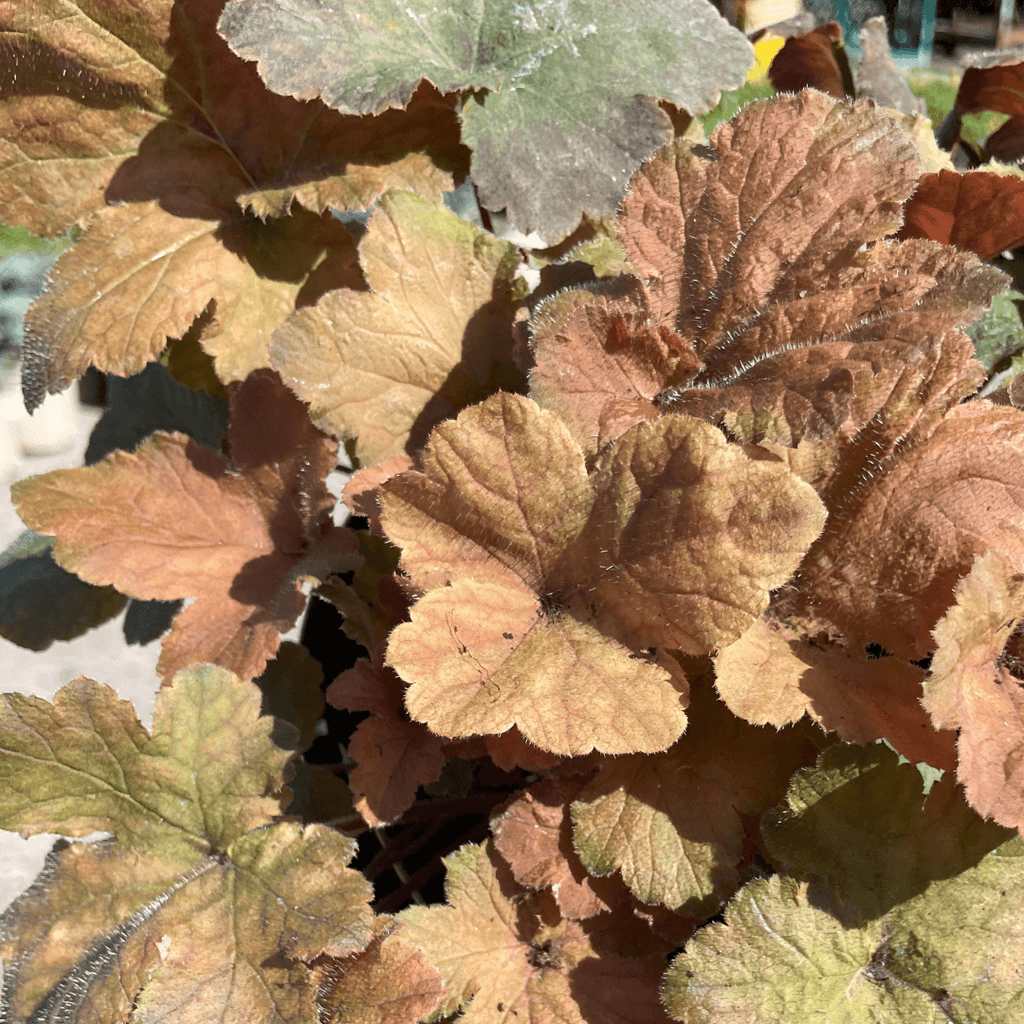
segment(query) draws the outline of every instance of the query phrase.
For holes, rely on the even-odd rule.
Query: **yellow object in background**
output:
[[[755,64],[749,71],[747,77],[749,82],[760,82],[766,78],[771,64],[777,53],[781,50],[785,43],[785,39],[768,32],[754,44]]]

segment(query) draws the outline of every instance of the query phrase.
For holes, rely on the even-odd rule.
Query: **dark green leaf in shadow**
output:
[[[44,651],[56,640],[71,640],[116,616],[124,606],[126,598],[110,586],[93,586],[57,565],[52,558],[53,540],[26,530],[0,557],[0,635],[20,646],[35,651]]]

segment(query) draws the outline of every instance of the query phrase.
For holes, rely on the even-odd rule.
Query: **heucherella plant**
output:
[[[0,633],[41,650],[128,609],[126,638],[162,640],[152,726],[105,684],[78,678],[54,697],[0,696],[0,827],[60,834],[40,876],[0,918],[4,1021],[235,1022],[573,1021],[806,1022],[1016,1021],[1021,998],[1024,652],[1024,425],[1019,382],[989,389],[969,331],[1005,298],[1008,278],[941,218],[929,238],[930,149],[918,124],[873,102],[807,89],[749,103],[706,138],[695,119],[747,75],[752,49],[705,1],[536,0],[486,4],[326,0],[142,0],[130,9],[101,0],[0,6],[0,108],[4,218],[42,235],[76,234],[26,321],[22,388],[30,408],[94,367],[108,374],[108,401],[82,465],[17,482],[12,495],[29,532],[0,558]]]

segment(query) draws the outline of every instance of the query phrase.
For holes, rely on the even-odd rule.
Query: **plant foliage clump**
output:
[[[61,834],[36,882],[0,918],[3,1020],[316,1022],[515,1021],[1014,1021],[1020,1001],[1024,714],[1024,414],[1019,383],[989,389],[970,331],[1005,304],[1008,278],[991,260],[1024,239],[1010,217],[1018,176],[957,170],[919,118],[852,95],[873,79],[851,75],[834,29],[780,48],[772,72],[795,90],[747,104],[706,138],[695,119],[744,78],[753,51],[704,1],[461,4],[147,0],[127,12],[100,0],[0,9],[0,196],[8,219],[43,236],[81,229],[27,318],[22,387],[31,408],[93,366],[115,376],[84,465],[19,481],[12,494],[29,533],[0,560],[0,585],[33,601],[0,601],[0,633],[39,650],[110,618],[131,600],[126,636],[163,639],[152,728],[107,686],[79,678],[49,701],[9,694],[0,698],[0,827]],[[965,75],[957,110],[1002,103]],[[346,458],[345,520],[333,471]]]

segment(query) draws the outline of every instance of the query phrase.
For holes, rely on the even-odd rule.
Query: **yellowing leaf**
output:
[[[166,677],[199,659],[218,663],[249,679],[259,674],[306,603],[298,581],[306,574],[319,579],[354,559],[351,537],[330,525],[329,510],[333,502],[323,482],[336,457],[336,447],[310,424],[304,408],[269,371],[253,376],[235,395],[231,434],[234,459],[241,472],[231,471],[222,457],[179,434],[156,434],[131,454],[117,451],[93,466],[58,471],[18,483],[15,498],[22,516],[41,532],[56,537],[55,559],[87,582],[113,585],[124,594],[144,599],[198,598],[178,616],[164,643],[159,669]]]
[[[359,248],[360,262],[371,289],[370,295],[342,289],[330,292],[313,308],[297,311],[274,335],[271,353],[273,364],[304,401],[309,401],[315,424],[336,436],[358,436],[360,457],[367,463],[421,448],[432,426],[502,386],[514,387],[517,376],[511,366],[512,281],[516,259],[512,246],[486,234],[440,206],[404,191],[389,192],[374,214]]]
[[[323,827],[274,822],[281,800],[266,794],[281,790],[287,753],[272,743],[273,719],[259,717],[260,690],[222,669],[204,665],[180,674],[158,696],[151,735],[138,724],[130,707],[107,688],[82,678],[59,692],[53,706],[37,698],[6,695],[0,705],[0,767],[5,777],[0,799],[0,822],[27,833],[45,830],[79,836],[101,827],[115,838],[98,843],[57,843],[40,878],[4,915],[2,946],[6,1006],[15,1019],[125,1019],[133,1009],[177,1021],[291,1021],[315,1019],[308,969],[300,962],[326,952],[342,956],[364,947],[370,935],[369,884],[345,866],[355,851],[353,842]]]

